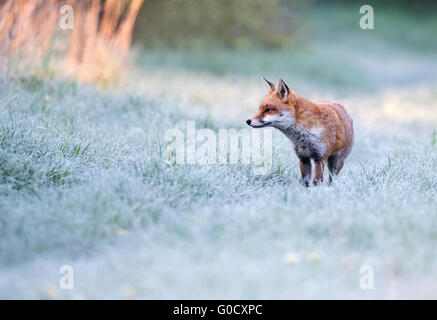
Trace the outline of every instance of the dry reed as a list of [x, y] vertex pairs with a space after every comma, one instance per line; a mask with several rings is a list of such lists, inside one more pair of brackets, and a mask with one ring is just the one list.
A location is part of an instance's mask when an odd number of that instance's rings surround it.
[[[74, 76], [80, 80], [87, 82], [96, 81], [105, 84], [113, 80], [124, 66], [129, 50], [135, 20], [143, 0], [44, 0], [6, 0], [0, 2], [0, 54], [4, 63], [9, 64], [10, 60], [18, 61], [25, 66], [41, 66], [45, 58], [55, 47], [59, 49], [60, 56], [62, 60], [58, 65], [57, 70]], [[59, 22], [62, 17], [59, 9], [65, 5], [70, 5], [73, 9], [74, 24], [72, 30], [63, 30], [60, 26]]]

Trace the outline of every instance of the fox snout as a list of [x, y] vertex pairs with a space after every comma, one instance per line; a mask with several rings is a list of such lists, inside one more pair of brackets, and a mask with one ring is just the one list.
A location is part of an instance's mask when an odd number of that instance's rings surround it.
[[257, 128], [265, 126], [267, 123], [266, 121], [253, 118], [254, 119], [250, 119], [246, 120], [246, 123], [250, 126], [254, 128]]
[[256, 123], [260, 121], [249, 119], [247, 119], [246, 122], [249, 126], [254, 127], [254, 128], [257, 127]]

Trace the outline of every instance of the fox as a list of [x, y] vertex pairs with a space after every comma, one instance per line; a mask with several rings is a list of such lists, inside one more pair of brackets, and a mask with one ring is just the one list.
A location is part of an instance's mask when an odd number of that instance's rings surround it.
[[354, 139], [353, 120], [342, 105], [336, 101], [317, 103], [312, 102], [300, 96], [288, 87], [286, 83], [281, 79], [275, 84], [262, 77], [268, 92], [261, 102], [257, 113], [251, 118], [246, 121], [247, 125], [255, 128], [272, 127], [278, 129], [292, 142], [296, 154], [299, 160], [299, 164], [302, 180], [306, 187], [316, 186], [322, 183], [326, 163], [329, 171], [329, 184], [333, 183], [333, 178], [338, 175], [351, 151]]

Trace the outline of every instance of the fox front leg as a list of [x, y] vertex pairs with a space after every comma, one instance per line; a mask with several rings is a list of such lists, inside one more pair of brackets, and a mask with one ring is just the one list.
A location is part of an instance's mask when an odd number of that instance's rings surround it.
[[324, 169], [325, 167], [326, 160], [322, 159], [323, 160], [317, 161], [315, 163], [315, 175], [314, 184], [317, 185], [323, 182]]
[[303, 183], [308, 187], [312, 184], [311, 178], [312, 174], [312, 169], [311, 160], [308, 158], [304, 158], [300, 159], [300, 167], [302, 179]]

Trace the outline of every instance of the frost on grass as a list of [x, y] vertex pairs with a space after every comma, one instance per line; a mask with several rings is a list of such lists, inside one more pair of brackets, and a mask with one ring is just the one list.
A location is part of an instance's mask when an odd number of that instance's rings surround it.
[[[116, 93], [108, 94], [94, 89], [56, 81], [40, 83], [37, 89], [3, 79], [1, 83], [0, 144], [0, 257], [3, 270], [0, 274], [0, 297], [123, 297], [127, 287], [134, 297], [169, 298], [231, 297], [235, 298], [360, 297], [369, 295], [358, 287], [359, 267], [368, 263], [375, 268], [377, 282], [374, 296], [409, 295], [400, 291], [411, 283], [420, 283], [423, 295], [434, 293], [423, 279], [435, 276], [436, 265], [437, 149], [432, 143], [432, 128], [437, 125], [437, 117], [424, 119], [421, 112], [413, 113], [392, 101], [388, 112], [377, 108], [380, 103], [387, 103], [387, 93], [368, 101], [352, 97], [346, 101], [355, 119], [356, 139], [354, 150], [334, 185], [308, 190], [299, 183], [297, 161], [286, 138], [274, 133], [274, 161], [271, 174], [259, 177], [253, 176], [250, 165], [187, 166], [166, 164], [163, 157], [165, 130], [192, 119], [175, 100]], [[53, 290], [53, 279], [57, 277], [58, 269], [66, 260], [75, 267], [77, 280], [75, 294]], [[417, 94], [424, 103], [415, 107], [430, 115], [437, 115], [437, 107], [431, 98], [436, 92], [418, 90]], [[194, 117], [200, 126], [210, 123]], [[329, 289], [333, 286], [339, 290], [335, 296]], [[373, 106], [362, 112], [367, 103]], [[395, 107], [397, 117], [391, 117]]]

